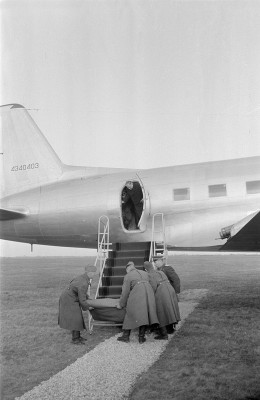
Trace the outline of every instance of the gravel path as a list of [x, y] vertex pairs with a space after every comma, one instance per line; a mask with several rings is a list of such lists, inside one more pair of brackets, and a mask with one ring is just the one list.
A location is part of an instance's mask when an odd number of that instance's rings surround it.
[[[148, 370], [165, 349], [167, 345], [174, 335], [169, 335], [169, 341], [155, 341], [152, 335], [147, 335], [147, 341], [141, 345], [138, 342], [138, 330], [131, 331], [130, 342], [128, 344], [117, 341], [118, 334], [96, 346], [94, 349], [60, 372], [22, 396], [15, 399], [24, 400], [74, 400], [78, 399], [93, 400], [119, 400], [126, 399], [130, 393], [137, 377], [142, 373]], [[179, 305], [182, 320], [178, 325], [177, 329], [180, 329], [184, 321], [197, 305], [199, 300], [208, 292], [204, 289], [197, 289], [182, 292]]]

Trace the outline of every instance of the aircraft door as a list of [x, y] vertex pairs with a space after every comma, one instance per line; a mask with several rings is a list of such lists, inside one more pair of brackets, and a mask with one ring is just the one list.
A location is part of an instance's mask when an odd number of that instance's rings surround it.
[[141, 217], [138, 224], [139, 228], [141, 231], [145, 231], [147, 226], [147, 220], [151, 213], [150, 197], [149, 194], [148, 190], [146, 190], [142, 180], [138, 174], [136, 174], [140, 184], [143, 194], [143, 209]]

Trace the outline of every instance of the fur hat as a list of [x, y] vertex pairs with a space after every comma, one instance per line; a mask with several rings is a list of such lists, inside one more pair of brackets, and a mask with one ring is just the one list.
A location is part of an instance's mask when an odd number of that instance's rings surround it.
[[151, 262], [145, 261], [144, 264], [144, 268], [147, 272], [154, 271], [154, 268]]
[[165, 259], [165, 256], [163, 254], [159, 254], [157, 255], [156, 255], [152, 257], [153, 261], [155, 261], [159, 259]]
[[133, 266], [134, 268], [134, 262], [133, 261], [129, 261], [126, 266], [125, 268], [130, 267], [128, 266]]

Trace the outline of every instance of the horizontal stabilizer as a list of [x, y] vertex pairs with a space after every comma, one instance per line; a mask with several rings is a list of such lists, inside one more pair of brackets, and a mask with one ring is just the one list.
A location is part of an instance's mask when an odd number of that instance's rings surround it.
[[28, 211], [24, 209], [25, 210], [15, 210], [5, 209], [1, 208], [0, 211], [0, 219], [1, 221], [17, 219], [26, 217], [29, 213]]

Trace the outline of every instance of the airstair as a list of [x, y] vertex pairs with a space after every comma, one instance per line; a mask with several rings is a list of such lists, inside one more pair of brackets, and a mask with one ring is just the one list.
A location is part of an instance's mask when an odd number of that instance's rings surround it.
[[[152, 242], [139, 242], [117, 243], [113, 244], [109, 242], [109, 220], [107, 216], [103, 216], [99, 218], [98, 231], [98, 251], [95, 263], [96, 267], [99, 263], [99, 280], [96, 291], [95, 299], [108, 298], [113, 299], [117, 299], [121, 296], [123, 280], [126, 273], [125, 266], [129, 261], [133, 261], [136, 268], [142, 270], [144, 262], [149, 260], [151, 261], [153, 256], [161, 254], [166, 254], [166, 248], [164, 232], [164, 221], [162, 213], [153, 214], [152, 227]], [[105, 321], [94, 320], [89, 311], [89, 332], [92, 333], [94, 326], [122, 326], [122, 323], [116, 323]]]
[[152, 220], [152, 232], [151, 245], [150, 250], [149, 261], [152, 261], [153, 256], [163, 255], [167, 258], [167, 252], [165, 234], [165, 226], [164, 217], [163, 213], [157, 213], [153, 215]]

